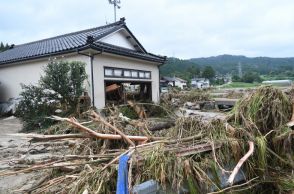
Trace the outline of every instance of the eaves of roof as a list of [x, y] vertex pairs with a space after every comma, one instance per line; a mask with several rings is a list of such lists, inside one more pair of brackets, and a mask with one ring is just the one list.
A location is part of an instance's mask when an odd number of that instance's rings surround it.
[[86, 44], [84, 45], [76, 48], [60, 51], [53, 53], [44, 54], [40, 55], [21, 58], [11, 60], [0, 62], [0, 66], [3, 65], [20, 62], [23, 61], [27, 61], [39, 59], [49, 57], [55, 57], [53, 56], [68, 54], [85, 50], [90, 49], [96, 50], [97, 51], [109, 53], [118, 55], [122, 56], [131, 57], [152, 62], [163, 63], [167, 60], [165, 56], [160, 56], [149, 53], [146, 54], [137, 52], [127, 49], [123, 48], [119, 48], [112, 45], [102, 44]]

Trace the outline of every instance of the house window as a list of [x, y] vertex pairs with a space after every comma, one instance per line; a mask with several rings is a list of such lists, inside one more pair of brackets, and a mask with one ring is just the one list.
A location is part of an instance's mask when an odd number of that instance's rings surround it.
[[124, 77], [131, 77], [131, 71], [129, 70], [124, 70]]
[[114, 69], [114, 76], [118, 77], [122, 77], [123, 76], [122, 73], [123, 72], [122, 69]]
[[146, 79], [150, 79], [151, 77], [151, 73], [149, 72], [145, 72], [145, 77]]
[[131, 77], [136, 78], [138, 77], [138, 72], [136, 71], [132, 71], [131, 73]]
[[105, 68], [105, 76], [113, 76], [113, 69], [111, 69]]
[[148, 71], [139, 70], [131, 69], [115, 68], [113, 67], [104, 67], [104, 76], [107, 77], [117, 77], [124, 78], [141, 79], [151, 79], [151, 73], [152, 72]]
[[139, 72], [139, 78], [145, 78], [145, 73], [143, 72]]

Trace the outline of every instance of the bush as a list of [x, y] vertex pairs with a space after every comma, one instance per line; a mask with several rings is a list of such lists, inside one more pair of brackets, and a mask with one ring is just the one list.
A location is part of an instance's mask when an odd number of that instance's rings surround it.
[[27, 85], [22, 85], [23, 90], [21, 94], [22, 99], [18, 105], [16, 113], [24, 122], [24, 129], [29, 131], [38, 128], [43, 128], [47, 127], [52, 124], [53, 124], [53, 120], [48, 119], [47, 117], [54, 114], [58, 106], [60, 106], [60, 102], [61, 96], [53, 91], [49, 90], [44, 90], [41, 86]]
[[17, 114], [24, 122], [24, 130], [28, 130], [39, 129], [47, 127], [53, 123], [53, 121], [47, 118], [58, 112], [62, 116], [66, 116], [75, 113], [78, 97], [82, 94], [83, 90], [83, 83], [87, 78], [85, 70], [85, 64], [81, 62], [70, 62], [62, 61], [60, 62], [51, 62], [45, 67], [44, 71], [45, 75], [41, 77], [37, 86], [31, 85], [26, 85], [22, 84], [22, 88], [23, 90], [20, 95], [22, 99], [19, 104], [17, 110]]
[[128, 106], [124, 106], [119, 108], [119, 112], [120, 112], [125, 116], [131, 119], [138, 119], [139, 117], [138, 115], [132, 107]]
[[242, 80], [239, 76], [235, 75], [232, 76], [232, 81], [235, 82], [241, 82]]

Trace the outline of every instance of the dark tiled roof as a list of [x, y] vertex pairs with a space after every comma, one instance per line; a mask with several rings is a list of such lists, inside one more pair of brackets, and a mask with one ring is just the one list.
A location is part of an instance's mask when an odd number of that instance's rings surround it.
[[96, 47], [100, 50], [107, 52], [124, 56], [128, 56], [143, 59], [153, 61], [158, 61], [165, 60], [165, 57], [163, 57], [149, 53], [135, 51], [135, 50], [128, 49], [121, 47], [105, 43], [101, 42], [95, 42], [94, 45]]
[[[120, 29], [124, 28], [131, 33], [125, 25], [124, 18], [119, 21], [114, 23], [99, 27], [76, 32], [54, 37], [33, 42], [14, 46], [14, 47], [6, 51], [0, 53], [0, 64], [6, 64], [26, 60], [37, 58], [46, 57], [53, 55], [73, 52], [79, 49], [84, 49], [89, 47], [99, 49], [103, 49], [103, 51], [121, 55], [123, 55], [158, 62], [164, 62], [165, 58], [160, 56], [154, 55], [146, 52], [145, 50], [139, 42], [138, 43], [142, 51], [136, 51], [119, 47], [112, 45], [99, 42], [99, 40], [107, 35]], [[94, 43], [87, 43], [87, 37], [91, 35], [94, 39]]]
[[175, 81], [175, 79], [171, 77], [164, 76], [163, 79], [164, 80], [171, 82]]

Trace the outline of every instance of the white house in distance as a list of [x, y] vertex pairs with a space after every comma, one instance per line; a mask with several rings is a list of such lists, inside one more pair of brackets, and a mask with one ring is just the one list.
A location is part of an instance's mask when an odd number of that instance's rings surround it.
[[208, 88], [210, 87], [210, 83], [209, 79], [203, 78], [195, 78], [191, 79], [191, 84], [192, 88], [195, 88], [199, 89], [204, 88]]
[[168, 77], [164, 76], [162, 79], [168, 82], [168, 85], [174, 87], [180, 87], [178, 88], [183, 89], [187, 87], [187, 81], [180, 78], [173, 76], [175, 77]]
[[107, 100], [106, 87], [115, 84], [120, 84], [125, 83], [135, 85], [135, 84], [146, 87], [152, 101], [159, 102], [159, 66], [166, 62], [166, 57], [155, 55], [147, 52], [126, 25], [124, 17], [117, 22], [102, 26], [37, 41], [19, 45], [12, 45], [10, 49], [0, 53], [0, 101], [6, 101], [10, 98], [18, 97], [21, 91], [20, 83], [29, 84], [36, 84], [43, 72], [42, 68], [48, 63], [49, 59], [73, 61], [81, 61], [86, 63], [86, 71], [88, 75], [88, 81], [87, 90], [94, 106], [98, 108], [104, 107]]

